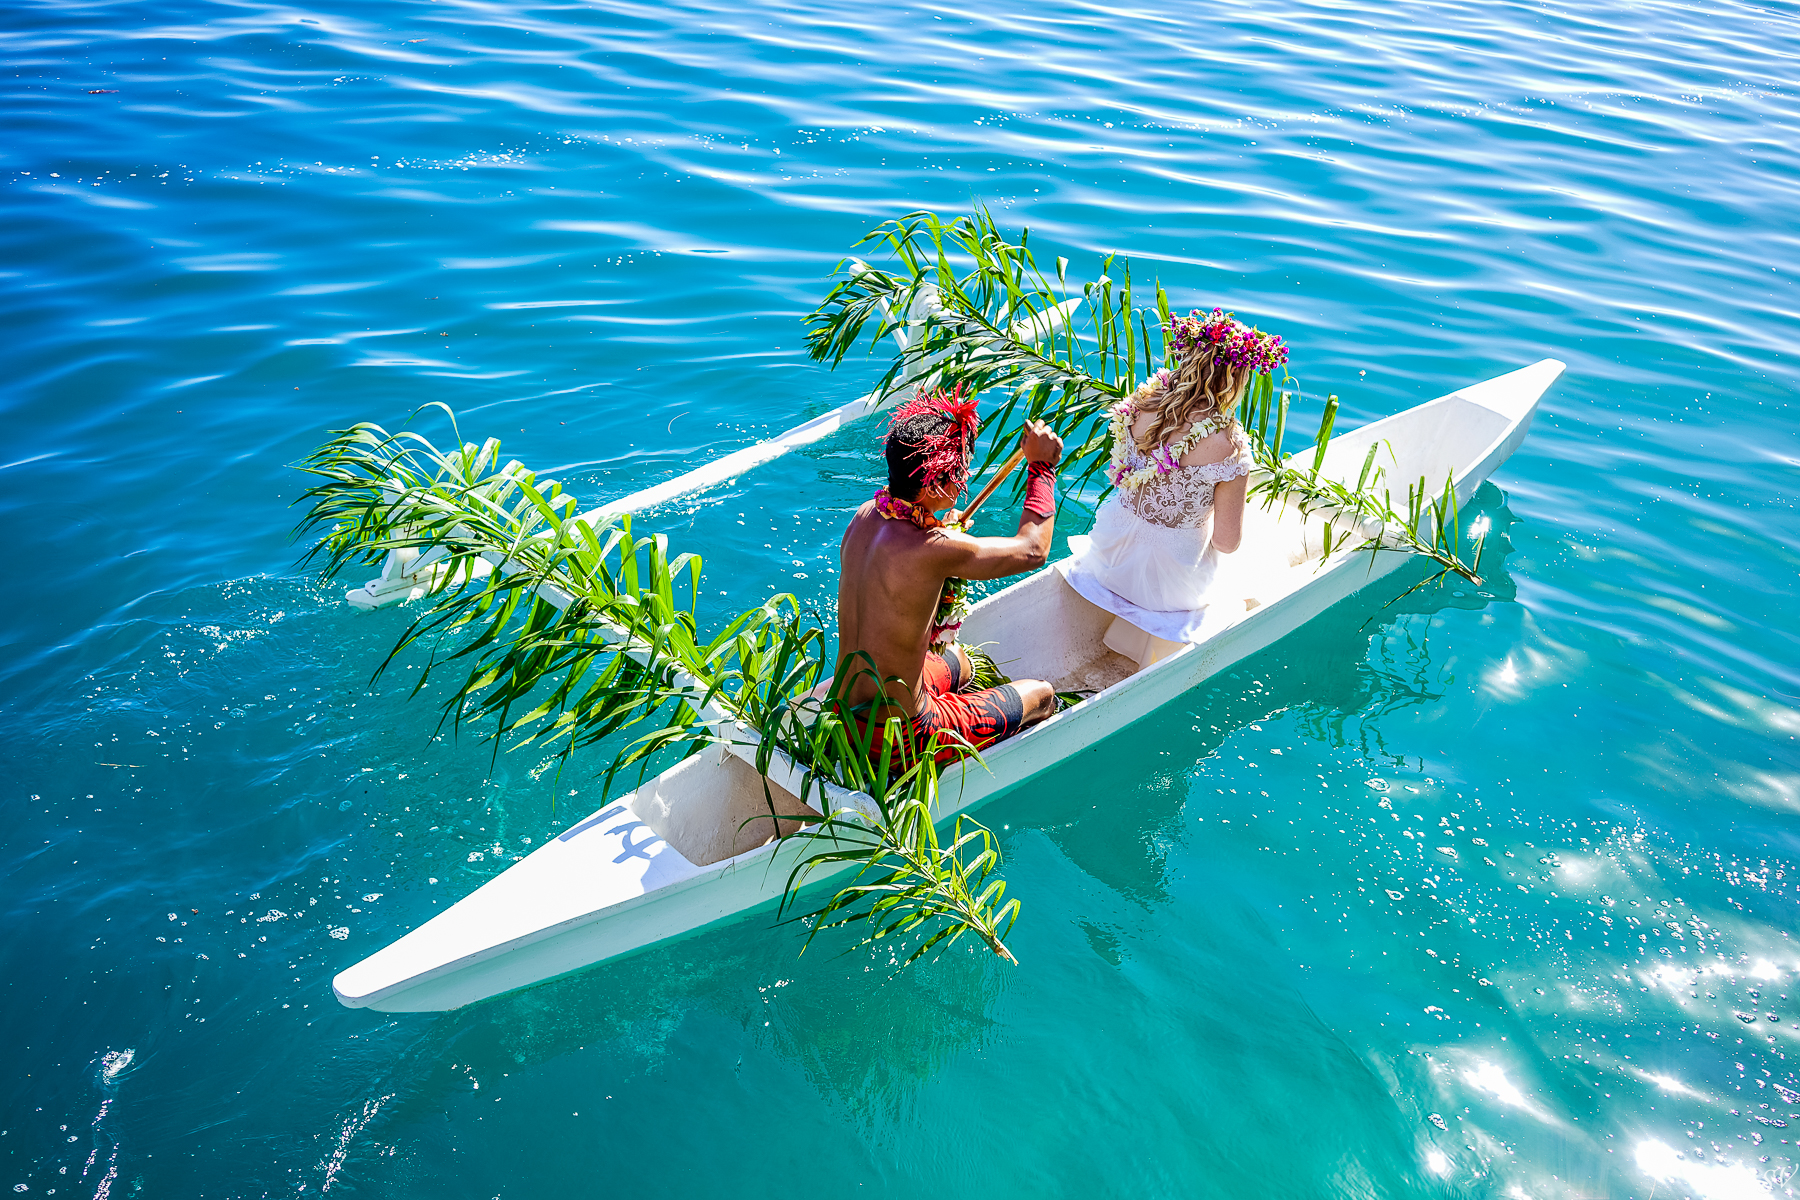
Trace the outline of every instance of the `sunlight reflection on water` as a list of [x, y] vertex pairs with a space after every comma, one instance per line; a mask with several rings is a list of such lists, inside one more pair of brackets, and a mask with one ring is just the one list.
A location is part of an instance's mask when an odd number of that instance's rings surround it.
[[[1760, 8], [1429, 3], [1356, 9], [1291, 2], [1122, 11], [1072, 1], [1018, 11], [601, 3], [576, 9], [374, 2], [341, 12], [137, 0], [109, 9], [20, 8], [11, 27], [0, 295], [8, 336], [0, 497], [21, 579], [0, 664], [9, 897], [4, 1014], [19, 1046], [6, 1141], [21, 1183], [41, 1193], [69, 1175], [168, 1196], [358, 1188], [399, 1197], [592, 1190], [694, 1195], [883, 1194], [1529, 1195], [1788, 1194], [1800, 1085], [1791, 1067], [1799, 659], [1790, 614], [1800, 522], [1791, 503], [1797, 153], [1793, 22]], [[856, 396], [883, 364], [855, 358], [834, 375], [806, 362], [797, 321], [868, 226], [923, 205], [953, 212], [980, 201], [1090, 278], [1113, 249], [1183, 305], [1219, 302], [1286, 334], [1309, 392], [1340, 391], [1345, 428], [1550, 353], [1570, 362], [1521, 450], [1473, 502], [1487, 538], [1480, 593], [1361, 597], [990, 810], [1024, 914], [1016, 972], [961, 954], [903, 973], [885, 951], [796, 955], [796, 932], [757, 918], [465, 1013], [389, 1019], [336, 1007], [328, 979], [602, 802], [579, 767], [559, 780], [447, 736], [404, 674], [368, 683], [407, 615], [346, 613], [337, 587], [293, 577], [294, 459], [357, 419], [453, 437], [432, 401], [593, 502], [623, 495]], [[830, 618], [837, 529], [880, 474], [869, 427], [646, 518], [706, 557], [705, 622], [786, 587]], [[1065, 535], [1092, 519], [1086, 496], [1064, 510]], [[68, 1143], [100, 1107], [102, 1141]]]

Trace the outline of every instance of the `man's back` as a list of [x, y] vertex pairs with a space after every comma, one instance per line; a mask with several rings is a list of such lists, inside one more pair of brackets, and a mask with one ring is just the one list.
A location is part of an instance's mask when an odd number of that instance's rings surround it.
[[[840, 543], [839, 654], [852, 681], [847, 699], [857, 706], [884, 695], [911, 717], [915, 737], [923, 741], [940, 732], [978, 746], [988, 744], [1054, 712], [1054, 691], [1043, 681], [1023, 680], [989, 689], [972, 689], [973, 668], [967, 655], [953, 645], [935, 654], [931, 642], [946, 579], [996, 579], [1041, 567], [1047, 559], [1054, 527], [1053, 471], [1062, 449], [1060, 437], [1036, 422], [1025, 431], [1024, 446], [1030, 480], [1017, 534], [1010, 537], [976, 537], [940, 524], [939, 514], [951, 507], [966, 481], [967, 449], [955, 456], [955, 473], [950, 479], [912, 473], [899, 495], [884, 490], [857, 511]], [[890, 433], [890, 475], [896, 460], [908, 464], [905, 454], [896, 456]], [[932, 413], [921, 424], [928, 440]]]
[[[920, 681], [932, 623], [947, 573], [943, 570], [944, 547], [930, 545], [931, 539], [945, 540], [941, 531], [921, 529], [910, 521], [884, 520], [872, 501], [863, 505], [847, 528], [840, 545], [839, 634], [841, 654], [861, 652], [873, 659], [873, 670], [883, 683], [897, 677], [906, 689], [889, 685], [886, 693], [910, 713], [917, 712]], [[854, 676], [860, 674], [849, 696], [858, 705], [875, 697], [876, 681], [866, 677], [870, 663], [856, 659], [845, 668]]]

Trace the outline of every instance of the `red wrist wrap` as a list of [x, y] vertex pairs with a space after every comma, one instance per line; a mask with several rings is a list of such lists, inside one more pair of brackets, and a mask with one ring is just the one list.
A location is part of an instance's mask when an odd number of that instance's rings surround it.
[[1033, 462], [1028, 465], [1028, 478], [1023, 506], [1025, 510], [1041, 517], [1050, 517], [1055, 511], [1055, 467], [1049, 463]]

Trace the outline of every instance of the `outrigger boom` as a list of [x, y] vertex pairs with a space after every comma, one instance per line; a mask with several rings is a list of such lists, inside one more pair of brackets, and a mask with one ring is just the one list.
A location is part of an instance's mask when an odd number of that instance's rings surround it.
[[[644, 511], [673, 499], [722, 484], [802, 446], [817, 442], [879, 409], [884, 397], [872, 392], [848, 402], [766, 440], [725, 455], [715, 461], [581, 514], [578, 519], [597, 528], [619, 515]], [[411, 550], [390, 551], [378, 576], [346, 592], [346, 600], [352, 607], [366, 611], [424, 597], [433, 587], [439, 556]], [[891, 334], [903, 351], [909, 343], [908, 330], [926, 321], [939, 310], [934, 284], [922, 284], [905, 324], [894, 327]], [[1039, 327], [1070, 312], [1081, 302], [1071, 298], [1038, 316], [1013, 326], [1011, 334], [1022, 339], [1033, 337]], [[869, 268], [853, 259], [853, 274]], [[909, 370], [905, 381], [911, 382], [919, 373]]]

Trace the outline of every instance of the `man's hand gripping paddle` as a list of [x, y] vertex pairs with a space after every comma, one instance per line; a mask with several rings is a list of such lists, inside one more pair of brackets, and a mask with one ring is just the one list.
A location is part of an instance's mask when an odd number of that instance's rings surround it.
[[[988, 483], [955, 520], [966, 529], [971, 518], [1026, 456], [1026, 446], [1034, 435], [1052, 440], [1056, 453], [1060, 457], [1061, 442], [1042, 423], [1034, 423], [1027, 430], [1020, 446], [999, 468]], [[1049, 517], [1055, 512], [1054, 489], [1055, 464], [1054, 459], [1047, 461], [1035, 461], [1030, 464], [1025, 503], [1026, 510], [1041, 517]]]

